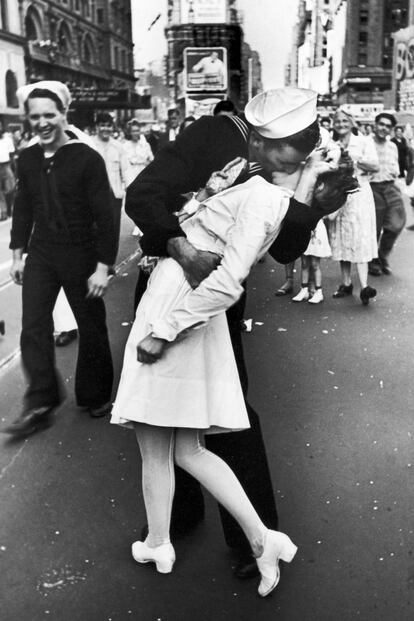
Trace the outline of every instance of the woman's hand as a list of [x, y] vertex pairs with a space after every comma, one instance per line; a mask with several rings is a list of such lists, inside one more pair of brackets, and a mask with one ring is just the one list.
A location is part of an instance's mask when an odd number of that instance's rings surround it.
[[146, 337], [138, 344], [137, 349], [137, 361], [146, 364], [151, 364], [155, 362], [161, 358], [163, 354], [167, 341], [163, 339], [155, 337], [150, 334]]

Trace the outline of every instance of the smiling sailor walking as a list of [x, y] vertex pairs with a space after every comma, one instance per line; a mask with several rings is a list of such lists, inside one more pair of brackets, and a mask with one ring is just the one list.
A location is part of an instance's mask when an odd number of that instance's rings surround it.
[[[51, 422], [50, 415], [63, 399], [55, 366], [52, 313], [59, 290], [63, 287], [79, 327], [79, 351], [76, 371], [75, 390], [78, 405], [87, 408], [92, 416], [102, 416], [109, 413], [113, 374], [103, 299], [108, 283], [108, 266], [114, 263], [116, 251], [116, 238], [110, 188], [104, 162], [96, 151], [78, 140], [67, 128], [66, 111], [70, 102], [70, 93], [64, 84], [54, 81], [44, 81], [18, 89], [32, 129], [38, 136], [40, 142], [21, 152], [18, 163], [18, 186], [13, 215], [10, 247], [13, 251], [12, 277], [15, 283], [22, 285], [23, 307], [21, 342], [22, 362], [29, 381], [23, 412], [11, 425], [3, 430], [16, 436], [24, 436]], [[23, 260], [23, 252], [28, 252], [25, 264]]]

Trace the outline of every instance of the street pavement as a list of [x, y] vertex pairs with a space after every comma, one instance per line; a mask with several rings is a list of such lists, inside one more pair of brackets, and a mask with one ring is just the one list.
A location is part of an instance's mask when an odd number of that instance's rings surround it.
[[[325, 259], [322, 263], [325, 299], [321, 305], [293, 304], [288, 297], [278, 299], [273, 293], [283, 282], [284, 269], [269, 257], [255, 267], [250, 277], [246, 318], [252, 319], [252, 331], [243, 335], [250, 379], [249, 400], [260, 413], [282, 526], [300, 548], [292, 564], [284, 565], [281, 582], [272, 596], [263, 600], [257, 594], [258, 580], [240, 581], [233, 577], [231, 567], [233, 561], [224, 544], [216, 504], [208, 497], [206, 519], [189, 537], [175, 542], [177, 561], [172, 575], [159, 575], [151, 565], [139, 566], [130, 557], [130, 547], [145, 520], [140, 481], [140, 463], [133, 432], [110, 426], [107, 419], [94, 420], [76, 408], [73, 395], [73, 375], [77, 342], [55, 352], [67, 390], [67, 399], [56, 415], [56, 425], [19, 443], [0, 436], [0, 618], [4, 621], [252, 621], [412, 621], [414, 617], [414, 529], [413, 378], [414, 321], [413, 232], [403, 231], [391, 260], [395, 275], [371, 279], [378, 290], [377, 298], [367, 307], [361, 306], [355, 274], [355, 296], [339, 300], [330, 297], [340, 281], [338, 265]], [[121, 369], [122, 352], [132, 319], [132, 297], [137, 274], [136, 259], [122, 266], [107, 295], [108, 320], [117, 378]], [[1, 426], [18, 415], [24, 382], [17, 357], [0, 370]], [[124, 222], [121, 259], [135, 251], [130, 225]], [[295, 286], [300, 284], [299, 260]]]

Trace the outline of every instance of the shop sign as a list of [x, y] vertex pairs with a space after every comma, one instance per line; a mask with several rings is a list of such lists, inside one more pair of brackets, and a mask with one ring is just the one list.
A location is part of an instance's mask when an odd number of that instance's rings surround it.
[[76, 105], [79, 104], [96, 106], [98, 107], [103, 104], [107, 106], [115, 106], [129, 103], [128, 93], [128, 89], [103, 89], [75, 88], [71, 90], [72, 100], [72, 104]]
[[181, 0], [181, 23], [226, 23], [226, 10], [227, 0]]
[[375, 118], [375, 116], [384, 110], [384, 103], [365, 103], [363, 104], [342, 104], [340, 108], [352, 115], [355, 119], [360, 120], [369, 120]]
[[223, 91], [227, 89], [227, 50], [223, 47], [202, 47], [198, 48], [184, 48], [184, 86], [186, 90], [190, 92], [199, 91]]

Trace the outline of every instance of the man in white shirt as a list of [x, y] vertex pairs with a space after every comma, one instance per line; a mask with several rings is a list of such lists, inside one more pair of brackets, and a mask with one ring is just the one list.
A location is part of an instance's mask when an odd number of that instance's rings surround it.
[[388, 262], [389, 256], [399, 235], [406, 224], [406, 214], [402, 194], [395, 181], [399, 176], [400, 172], [397, 147], [390, 139], [391, 130], [397, 125], [395, 117], [388, 113], [380, 113], [375, 120], [374, 132], [372, 138], [378, 154], [380, 168], [378, 172], [373, 174], [371, 180], [371, 186], [374, 198], [376, 211], [378, 250], [378, 258], [369, 263], [369, 274], [376, 276], [383, 274], [390, 275], [392, 272]]
[[13, 197], [13, 193], [15, 186], [15, 179], [12, 167], [13, 159], [15, 151], [14, 145], [12, 140], [4, 131], [2, 122], [0, 120], [0, 220], [6, 219], [6, 218], [11, 216]]

